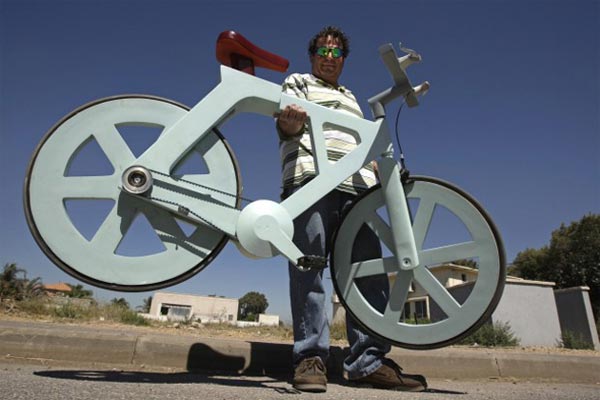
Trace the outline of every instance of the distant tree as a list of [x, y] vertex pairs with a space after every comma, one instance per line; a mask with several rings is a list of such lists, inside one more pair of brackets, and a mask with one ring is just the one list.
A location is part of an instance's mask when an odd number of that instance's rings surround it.
[[267, 309], [269, 304], [265, 295], [264, 294], [252, 291], [247, 293], [239, 299], [238, 318], [241, 320], [255, 320], [257, 315], [263, 313]]
[[111, 304], [116, 306], [128, 309], [130, 308], [130, 306], [128, 302], [125, 298], [114, 298], [111, 300]]
[[543, 270], [548, 263], [548, 246], [545, 246], [539, 249], [528, 248], [523, 251], [518, 253], [512, 265], [507, 272], [511, 275], [516, 275], [524, 278], [535, 279], [541, 279], [542, 275], [546, 277], [544, 279], [555, 281], [554, 277], [551, 278], [553, 271], [545, 271]]
[[590, 298], [594, 315], [597, 320], [600, 316], [600, 215], [590, 214], [585, 216], [580, 220], [567, 226], [563, 224], [556, 230], [552, 232], [550, 244], [540, 249], [528, 249], [518, 254], [513, 263], [514, 265], [510, 272], [518, 276], [529, 279], [546, 280], [555, 282], [558, 288], [564, 288], [584, 285], [590, 287]]
[[142, 305], [138, 306], [137, 308], [140, 312], [145, 313], [149, 313], [151, 308], [151, 305], [153, 297], [154, 296], [150, 296], [144, 299]]
[[5, 298], [9, 298], [15, 300], [20, 300], [40, 296], [44, 294], [42, 282], [39, 277], [31, 280], [27, 279], [27, 274], [25, 270], [18, 267], [16, 263], [8, 263], [4, 265], [3, 271], [0, 275], [0, 299]]
[[23, 282], [22, 291], [22, 298], [27, 299], [46, 295], [41, 278], [37, 277], [28, 281], [27, 279]]
[[83, 285], [79, 284], [74, 285], [68, 284], [67, 285], [71, 288], [71, 292], [65, 294], [69, 297], [76, 298], [91, 298], [93, 295], [93, 291], [84, 288]]
[[19, 274], [25, 271], [17, 267], [17, 264], [13, 263], [8, 263], [4, 265], [2, 274], [0, 274], [0, 298], [8, 298], [15, 299], [19, 292]]

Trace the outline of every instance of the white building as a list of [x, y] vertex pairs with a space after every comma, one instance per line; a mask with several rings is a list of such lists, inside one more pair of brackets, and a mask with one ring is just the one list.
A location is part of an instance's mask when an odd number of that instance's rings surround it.
[[235, 323], [237, 320], [238, 306], [238, 299], [213, 296], [201, 296], [161, 292], [157, 292], [153, 296], [149, 315], [153, 318], [163, 320], [192, 320], [204, 323], [215, 322], [224, 322]]
[[[433, 275], [447, 288], [474, 281], [477, 279], [477, 270], [471, 268], [453, 264], [447, 264], [429, 268]], [[409, 294], [405, 304], [404, 315], [405, 318], [421, 318], [430, 319], [430, 300], [426, 291], [420, 287], [418, 283], [412, 282], [409, 290]], [[335, 293], [332, 300], [333, 304], [333, 314], [332, 323], [343, 323], [345, 320], [345, 311]], [[390, 286], [394, 284], [395, 275], [390, 275]]]

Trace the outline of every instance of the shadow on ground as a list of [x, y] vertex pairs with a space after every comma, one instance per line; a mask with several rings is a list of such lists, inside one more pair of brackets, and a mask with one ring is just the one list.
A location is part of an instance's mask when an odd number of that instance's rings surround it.
[[[291, 381], [292, 371], [292, 346], [287, 344], [279, 344], [256, 342], [251, 342], [249, 357], [233, 356], [215, 350], [206, 344], [198, 343], [191, 346], [188, 354], [187, 367], [188, 372], [165, 373], [155, 372], [108, 370], [52, 370], [36, 371], [33, 375], [52, 378], [85, 381], [160, 384], [214, 384], [239, 387], [261, 387], [275, 391], [279, 393], [296, 394], [302, 393], [292, 387]], [[347, 382], [342, 378], [341, 363], [345, 355], [345, 350], [338, 347], [331, 347], [331, 354], [328, 364], [328, 380], [332, 383], [348, 386]], [[427, 389], [428, 393], [453, 394], [461, 395], [467, 393], [436, 389]], [[251, 375], [254, 379], [246, 379]]]

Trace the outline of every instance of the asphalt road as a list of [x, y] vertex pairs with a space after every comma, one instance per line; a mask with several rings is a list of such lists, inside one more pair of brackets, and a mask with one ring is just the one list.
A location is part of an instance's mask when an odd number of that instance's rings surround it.
[[142, 400], [161, 399], [195, 400], [256, 399], [266, 400], [277, 399], [317, 399], [364, 400], [377, 399], [468, 400], [473, 399], [516, 400], [520, 399], [535, 400], [567, 399], [596, 400], [600, 397], [600, 385], [571, 384], [544, 382], [506, 381], [492, 380], [466, 381], [435, 380], [430, 382], [430, 390], [420, 393], [408, 393], [350, 387], [341, 382], [333, 382], [328, 385], [328, 391], [323, 394], [301, 393], [293, 389], [286, 376], [250, 376], [197, 374], [165, 370], [146, 371], [142, 370], [126, 370], [73, 363], [61, 364], [10, 359], [0, 359], [0, 399], [5, 400], [27, 400], [34, 399], [57, 400], [69, 399], [84, 400], [113, 399]]

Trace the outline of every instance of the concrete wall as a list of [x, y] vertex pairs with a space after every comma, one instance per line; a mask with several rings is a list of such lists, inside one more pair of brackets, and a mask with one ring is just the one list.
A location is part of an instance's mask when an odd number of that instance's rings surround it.
[[259, 314], [259, 321], [236, 321], [235, 325], [239, 327], [247, 327], [270, 326], [278, 326], [280, 320], [278, 315]]
[[596, 350], [600, 350], [600, 344], [591, 307], [591, 303], [589, 297], [589, 287], [584, 286], [557, 290], [554, 292], [556, 301], [561, 328], [563, 332], [570, 332], [580, 337], [580, 339], [593, 346]]
[[259, 319], [258, 321], [260, 325], [269, 326], [278, 326], [279, 324], [279, 316], [275, 315], [259, 314]]
[[[537, 346], [556, 347], [560, 344], [561, 332], [557, 310], [554, 300], [553, 283], [520, 280], [508, 278], [504, 290], [503, 295], [491, 317], [493, 323], [508, 323], [515, 336], [520, 340], [520, 344], [524, 346]], [[448, 289], [458, 302], [462, 304], [469, 296], [473, 287], [472, 282]], [[431, 321], [437, 321], [447, 317], [434, 302], [430, 301]]]
[[492, 322], [508, 322], [516, 337], [520, 338], [520, 344], [524, 346], [542, 346], [555, 347], [559, 345], [561, 337], [561, 330], [556, 306], [554, 301], [553, 284], [527, 284], [516, 281], [507, 281], [503, 295], [492, 317]]

